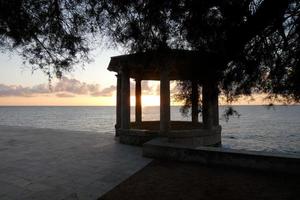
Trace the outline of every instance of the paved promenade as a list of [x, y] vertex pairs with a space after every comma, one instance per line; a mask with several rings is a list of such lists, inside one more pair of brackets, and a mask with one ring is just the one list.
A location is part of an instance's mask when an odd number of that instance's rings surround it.
[[141, 148], [124, 145], [118, 143], [111, 134], [106, 134], [47, 129], [39, 129], [16, 127], [0, 126], [0, 199], [3, 200], [67, 200], [88, 200], [96, 199], [149, 163], [151, 160], [142, 157], [142, 150]]

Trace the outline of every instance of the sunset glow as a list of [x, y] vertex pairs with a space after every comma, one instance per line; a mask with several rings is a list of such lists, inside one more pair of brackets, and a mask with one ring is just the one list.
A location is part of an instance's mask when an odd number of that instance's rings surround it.
[[[160, 97], [155, 95], [145, 95], [143, 96], [142, 97], [142, 106], [159, 106], [160, 104]], [[130, 102], [131, 100], [131, 106], [135, 106], [135, 96], [131, 96]]]
[[[0, 97], [0, 106], [59, 106], [115, 106], [116, 98], [115, 94], [108, 96], [102, 96], [96, 97], [85, 95], [79, 95], [72, 97], [59, 97], [53, 94], [49, 94], [45, 95], [41, 95], [32, 97], [21, 97], [23, 96], [17, 97], [13, 96], [7, 97]], [[268, 104], [268, 102], [264, 101], [265, 95], [254, 95], [255, 100], [250, 100], [250, 98], [242, 98], [238, 101], [233, 103], [235, 105], [257, 105]], [[142, 107], [151, 106], [160, 106], [160, 95], [142, 95]], [[174, 106], [182, 105], [182, 102], [176, 102], [171, 97], [171, 105]], [[131, 96], [130, 100], [131, 102], [131, 106], [135, 106], [135, 96]], [[222, 106], [228, 104], [220, 97], [219, 102]]]
[[[60, 80], [54, 79], [51, 84], [51, 91], [47, 77], [39, 71], [32, 74], [30, 68], [22, 68], [21, 59], [16, 56], [9, 58], [4, 54], [0, 54], [0, 102], [0, 106], [115, 106], [116, 100], [116, 80], [115, 73], [110, 72], [106, 69], [110, 60], [110, 56], [121, 54], [118, 52], [111, 52], [107, 51], [99, 54], [94, 63], [88, 65], [85, 70], [79, 68], [74, 72], [67, 74]], [[159, 106], [160, 102], [159, 91], [159, 81], [142, 81], [142, 106]], [[255, 105], [268, 104], [264, 99], [265, 95], [254, 95], [255, 100], [251, 102], [250, 98], [241, 98], [238, 102], [234, 102], [235, 105]], [[131, 106], [135, 106], [135, 81], [131, 79]], [[171, 96], [174, 95], [176, 82], [170, 81]], [[171, 105], [182, 105], [182, 102], [175, 102], [171, 97]], [[219, 101], [221, 105], [227, 104], [221, 97]]]

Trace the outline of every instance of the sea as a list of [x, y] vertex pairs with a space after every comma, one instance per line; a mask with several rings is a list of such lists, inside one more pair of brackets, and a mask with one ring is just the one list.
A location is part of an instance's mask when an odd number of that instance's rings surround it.
[[[300, 155], [300, 105], [294, 105], [292, 106], [234, 106], [234, 109], [241, 115], [232, 117], [227, 122], [223, 114], [225, 107], [220, 106], [220, 123], [222, 126], [222, 148], [239, 149], [257, 151], [276, 152]], [[116, 114], [115, 106], [83, 107], [73, 107], [69, 106], [65, 107], [29, 106], [2, 106], [0, 109], [0, 125], [11, 126], [21, 126], [37, 128], [63, 129], [68, 130], [84, 131], [95, 132], [101, 134], [109, 134], [114, 135], [114, 129]], [[151, 107], [143, 107], [142, 116], [143, 120], [159, 120], [159, 106], [153, 106]], [[171, 120], [178, 120], [187, 121], [191, 120], [189, 116], [183, 116], [181, 115], [179, 106], [171, 106]], [[134, 108], [132, 107], [131, 114], [131, 120], [134, 120]]]

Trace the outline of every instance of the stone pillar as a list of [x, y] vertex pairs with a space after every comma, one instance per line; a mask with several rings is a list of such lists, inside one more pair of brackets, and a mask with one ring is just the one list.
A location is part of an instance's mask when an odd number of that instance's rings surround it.
[[[121, 76], [122, 75], [118, 74], [115, 76], [117, 77], [117, 81], [116, 96], [116, 122], [115, 129], [119, 129], [121, 125]], [[116, 131], [116, 136], [118, 136], [118, 131]]]
[[136, 80], [135, 95], [136, 100], [135, 111], [135, 116], [137, 127], [141, 127], [142, 117], [142, 113], [141, 96], [141, 79], [136, 79], [135, 82]]
[[194, 123], [198, 123], [198, 102], [199, 98], [198, 85], [196, 80], [193, 80], [192, 83], [192, 122]]
[[203, 101], [202, 105], [203, 109], [202, 108], [203, 114], [202, 112], [203, 119], [203, 123], [205, 128], [210, 129], [215, 126], [218, 126], [219, 124], [219, 117], [218, 98], [218, 90], [217, 83], [211, 82], [206, 82], [203, 85], [203, 90], [202, 88], [203, 93], [202, 96]]
[[130, 127], [130, 81], [128, 69], [124, 68], [122, 69], [121, 78], [121, 129], [129, 129]]
[[216, 92], [213, 95], [213, 111], [214, 109], [213, 116], [213, 125], [215, 126], [219, 126], [219, 111], [218, 96], [218, 87], [216, 86], [214, 91]]
[[170, 86], [169, 73], [167, 68], [165, 68], [160, 71], [160, 133], [163, 134], [167, 133], [169, 131], [170, 121]]

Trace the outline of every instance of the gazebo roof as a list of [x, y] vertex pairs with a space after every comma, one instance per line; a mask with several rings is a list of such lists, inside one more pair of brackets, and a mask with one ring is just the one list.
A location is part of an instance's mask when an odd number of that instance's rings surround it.
[[208, 66], [209, 55], [202, 52], [197, 51], [181, 50], [166, 50], [164, 51], [154, 50], [145, 52], [111, 57], [111, 60], [108, 67], [108, 71], [113, 71], [119, 73], [123, 68], [129, 70], [129, 74], [131, 78], [139, 78], [143, 80], [160, 80], [160, 71], [168, 69], [170, 73], [170, 80], [190, 80], [194, 79], [201, 80], [208, 74], [204, 73], [210, 66]]

